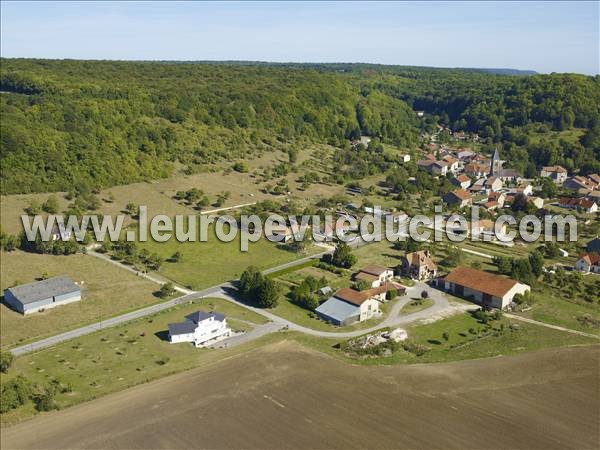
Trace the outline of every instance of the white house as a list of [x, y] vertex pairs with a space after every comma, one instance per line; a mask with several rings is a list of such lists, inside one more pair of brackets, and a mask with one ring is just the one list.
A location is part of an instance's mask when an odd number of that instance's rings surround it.
[[363, 268], [355, 275], [355, 279], [361, 281], [365, 281], [371, 284], [371, 287], [378, 287], [384, 284], [393, 280], [394, 272], [393, 270], [386, 267], [372, 264]]
[[392, 222], [396, 224], [404, 222], [408, 220], [409, 218], [407, 214], [403, 211], [395, 211], [391, 212], [386, 212], [384, 215], [387, 221], [388, 220], [388, 216]]
[[575, 264], [575, 269], [581, 272], [588, 273], [600, 273], [600, 255], [596, 253], [588, 253], [586, 254], [582, 254]]
[[467, 267], [457, 267], [444, 279], [444, 286], [446, 290], [456, 295], [472, 301], [485, 307], [503, 309], [511, 303], [515, 295], [524, 293], [530, 291], [530, 286], [504, 276], [495, 275], [479, 270]]
[[216, 312], [210, 312], [198, 311], [187, 316], [185, 322], [169, 324], [169, 339], [171, 343], [192, 342], [198, 348], [225, 338], [231, 336], [232, 332], [228, 326], [224, 315]]
[[542, 167], [540, 174], [541, 177], [547, 177], [552, 179], [555, 183], [560, 184], [564, 183], [566, 181], [568, 174], [566, 169], [561, 166], [558, 165], [554, 166], [550, 166]]
[[471, 179], [467, 176], [463, 174], [462, 174], [453, 178], [451, 181], [452, 184], [462, 189], [467, 189], [470, 187], [471, 183]]

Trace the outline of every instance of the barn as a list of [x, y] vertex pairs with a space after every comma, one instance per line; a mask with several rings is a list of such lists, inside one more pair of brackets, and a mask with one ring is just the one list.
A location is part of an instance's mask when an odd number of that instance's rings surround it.
[[457, 267], [444, 280], [445, 289], [450, 292], [456, 295], [472, 301], [485, 307], [502, 309], [510, 304], [516, 294], [523, 294], [530, 290], [530, 286], [504, 276], [495, 275], [487, 272], [467, 267]]
[[81, 288], [76, 284], [67, 276], [59, 276], [40, 281], [17, 286], [6, 289], [4, 293], [4, 302], [13, 309], [23, 314], [27, 314], [69, 303], [81, 300]]

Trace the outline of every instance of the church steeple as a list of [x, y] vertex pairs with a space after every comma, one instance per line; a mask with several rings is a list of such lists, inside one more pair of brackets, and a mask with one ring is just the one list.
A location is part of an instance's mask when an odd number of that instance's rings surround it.
[[500, 168], [500, 161], [498, 149], [496, 146], [491, 162], [490, 173], [491, 176], [495, 175], [499, 172]]

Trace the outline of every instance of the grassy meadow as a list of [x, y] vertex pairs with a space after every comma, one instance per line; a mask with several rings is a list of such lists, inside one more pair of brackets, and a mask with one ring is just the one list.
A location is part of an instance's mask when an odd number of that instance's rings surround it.
[[[198, 349], [187, 343], [171, 344], [166, 339], [169, 323], [184, 321], [185, 315], [201, 309], [225, 313], [233, 330], [250, 330], [254, 324], [261, 324], [267, 322], [264, 317], [222, 299], [206, 298], [160, 312], [154, 315], [91, 334], [30, 354], [16, 358], [8, 374], [1, 377], [3, 383], [20, 374], [34, 382], [44, 385], [54, 378], [71, 387], [71, 392], [58, 394], [56, 400], [60, 407], [66, 407], [135, 385], [221, 359], [260, 345], [261, 339], [232, 349]], [[1, 416], [3, 425], [10, 424], [36, 413], [30, 401], [24, 406]]]
[[45, 272], [48, 276], [68, 275], [77, 283], [83, 282], [83, 297], [81, 301], [25, 316], [10, 309], [4, 304], [0, 304], [1, 344], [4, 348], [53, 335], [90, 323], [158, 302], [159, 298], [154, 295], [158, 288], [156, 284], [92, 256], [80, 254], [66, 256], [44, 255], [15, 251], [8, 253], [4, 252], [0, 254], [2, 261], [0, 268], [1, 289], [34, 281], [41, 278]]

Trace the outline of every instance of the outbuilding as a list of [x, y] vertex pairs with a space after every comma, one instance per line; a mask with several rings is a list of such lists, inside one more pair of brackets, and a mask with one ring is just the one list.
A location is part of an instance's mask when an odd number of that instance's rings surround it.
[[6, 289], [4, 295], [4, 300], [10, 307], [24, 315], [35, 312], [74, 302], [81, 300], [81, 288], [76, 284], [67, 276], [59, 276], [44, 280], [13, 287]]
[[504, 276], [495, 275], [487, 272], [467, 267], [457, 267], [444, 280], [445, 289], [450, 292], [458, 296], [472, 301], [485, 307], [503, 309], [511, 303], [516, 294], [523, 294], [530, 290], [530, 286]]

